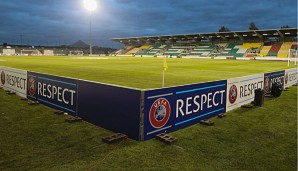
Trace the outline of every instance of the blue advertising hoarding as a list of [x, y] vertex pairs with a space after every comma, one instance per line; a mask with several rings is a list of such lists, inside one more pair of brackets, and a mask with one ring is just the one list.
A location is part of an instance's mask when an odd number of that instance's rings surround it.
[[32, 100], [36, 100], [45, 105], [51, 107], [55, 109], [64, 111], [72, 115], [77, 115], [77, 93], [78, 95], [77, 86], [77, 80], [73, 79], [56, 76], [43, 74], [39, 73], [31, 72], [28, 71], [28, 75], [27, 79], [28, 84], [27, 93], [27, 98]]
[[276, 82], [280, 83], [284, 88], [284, 81], [285, 71], [283, 70], [284, 71], [279, 71], [267, 73], [264, 74], [264, 87], [265, 93], [269, 94], [270, 93], [271, 93], [272, 84]]
[[226, 96], [227, 80], [220, 80], [222, 81], [209, 82], [197, 84], [188, 85], [176, 87], [152, 90], [145, 91], [144, 100], [144, 141], [155, 137], [158, 133], [171, 132], [197, 123], [201, 120], [213, 117], [221, 113], [226, 113]]
[[83, 118], [86, 121], [94, 124], [101, 127], [112, 131], [117, 132], [123, 133], [127, 135], [131, 138], [136, 140], [140, 140], [140, 115], [141, 95], [141, 91], [133, 89], [116, 86], [93, 82], [78, 80], [78, 92], [79, 90], [78, 99], [78, 110], [79, 116]]

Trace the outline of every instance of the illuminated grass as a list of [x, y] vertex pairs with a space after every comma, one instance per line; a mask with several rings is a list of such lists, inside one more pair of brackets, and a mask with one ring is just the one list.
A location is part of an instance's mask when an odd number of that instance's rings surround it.
[[[111, 132], [84, 122], [73, 124], [64, 123], [65, 116], [58, 116], [53, 114], [53, 110], [41, 105], [35, 106], [29, 106], [17, 96], [10, 96], [0, 89], [0, 170], [56, 170], [70, 170], [74, 171], [89, 170], [153, 170], [209, 170], [280, 170], [293, 171], [297, 170], [297, 87], [291, 87], [289, 92], [284, 92], [280, 98], [265, 100], [265, 107], [250, 109], [239, 109], [229, 112], [226, 118], [221, 119], [213, 118], [215, 125], [209, 128], [198, 124], [172, 133], [170, 134], [179, 140], [175, 145], [167, 146], [154, 139], [141, 143], [130, 139], [115, 145], [106, 145], [101, 142], [101, 138], [111, 134]], [[124, 58], [114, 57], [107, 59], [74, 59], [70, 57], [6, 57], [0, 56], [0, 66], [5, 66], [65, 76], [140, 88], [149, 88], [160, 87], [161, 79], [162, 59], [150, 58]], [[168, 71], [166, 71], [166, 86], [177, 85], [215, 80], [247, 75], [266, 71], [286, 68], [286, 62], [208, 60], [188, 59], [168, 59]]]
[[280, 98], [265, 101], [265, 106], [261, 108], [247, 109], [238, 109], [228, 113], [226, 117], [222, 119], [212, 118], [216, 125], [209, 127], [198, 124], [172, 133], [178, 140], [176, 144], [171, 146], [165, 145], [155, 139], [144, 142], [137, 142], [130, 139], [114, 145], [106, 145], [101, 142], [101, 138], [111, 134], [110, 132], [84, 122], [73, 124], [64, 123], [65, 116], [56, 116], [51, 109], [41, 105], [37, 106], [29, 106], [17, 96], [10, 96], [0, 89], [0, 170], [28, 170], [32, 171], [37, 170], [70, 170], [74, 171], [89, 170], [150, 170], [154, 171], [159, 170], [242, 170], [280, 170], [293, 171], [297, 170], [297, 87], [291, 87], [289, 92], [284, 92]]
[[[158, 58], [108, 57], [96, 57], [89, 59], [93, 57], [14, 57], [10, 56], [8, 57], [0, 56], [0, 60], [6, 60], [4, 61], [0, 61], [0, 65], [40, 72], [94, 81], [119, 85], [144, 89], [161, 87], [162, 77], [162, 59]], [[287, 62], [267, 61], [256, 61], [222, 60], [194, 59], [176, 59], [172, 58], [167, 60], [168, 64], [168, 69], [165, 73], [165, 87], [172, 86], [225, 79], [242, 76], [274, 70], [279, 70], [287, 68]]]

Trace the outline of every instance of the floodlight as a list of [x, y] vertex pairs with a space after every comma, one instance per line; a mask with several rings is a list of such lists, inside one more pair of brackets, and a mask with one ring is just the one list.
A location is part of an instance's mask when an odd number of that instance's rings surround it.
[[92, 28], [91, 30], [92, 26], [92, 11], [94, 11], [97, 7], [97, 0], [84, 0], [84, 5], [87, 10], [90, 11], [90, 55], [92, 55]]
[[97, 1], [95, 0], [84, 0], [84, 5], [86, 9], [90, 11], [94, 11], [97, 7]]

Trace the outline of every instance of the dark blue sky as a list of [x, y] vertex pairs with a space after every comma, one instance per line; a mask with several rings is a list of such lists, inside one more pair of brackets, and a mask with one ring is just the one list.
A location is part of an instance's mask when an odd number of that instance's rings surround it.
[[[221, 26], [226, 26], [232, 31], [248, 30], [249, 22], [255, 22], [258, 29], [274, 29], [279, 28], [284, 25], [288, 25], [292, 27], [297, 27], [297, 0], [190, 0], [98, 0], [99, 8], [93, 13], [93, 44], [98, 46], [119, 47], [119, 44], [111, 42], [111, 38], [128, 37], [133, 37], [155, 35], [185, 34], [198, 33], [217, 32]], [[80, 39], [88, 43], [89, 41], [89, 13], [83, 6], [83, 0], [1, 0], [0, 7], [0, 43], [21, 43], [21, 34], [23, 44], [47, 45], [70, 44]]]

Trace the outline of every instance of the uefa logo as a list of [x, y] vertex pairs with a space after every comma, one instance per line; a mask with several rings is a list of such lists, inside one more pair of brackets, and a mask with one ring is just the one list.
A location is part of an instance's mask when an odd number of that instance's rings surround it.
[[34, 77], [30, 77], [28, 81], [28, 92], [30, 96], [34, 96], [36, 92], [36, 82]]
[[155, 101], [152, 105], [150, 109], [149, 115], [149, 119], [151, 124], [154, 128], [160, 128], [166, 125], [170, 117], [170, 115], [171, 109], [170, 104], [168, 100], [164, 98], [160, 98], [156, 100]]
[[235, 103], [235, 102], [237, 99], [237, 93], [238, 95], [237, 91], [237, 87], [234, 85], [233, 84], [230, 88], [229, 93], [229, 101], [231, 104]]
[[266, 93], [268, 93], [270, 88], [270, 81], [269, 77], [266, 77], [264, 83], [264, 89]]
[[1, 84], [4, 85], [5, 83], [5, 74], [3, 70], [1, 73]]

